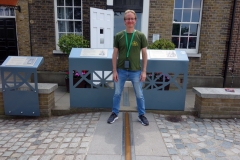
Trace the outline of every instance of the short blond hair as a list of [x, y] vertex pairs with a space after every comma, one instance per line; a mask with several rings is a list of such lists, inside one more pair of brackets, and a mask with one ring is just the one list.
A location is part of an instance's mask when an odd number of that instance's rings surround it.
[[126, 15], [126, 14], [131, 13], [133, 13], [135, 15], [135, 19], [137, 19], [137, 16], [134, 10], [126, 10], [124, 16], [124, 20]]

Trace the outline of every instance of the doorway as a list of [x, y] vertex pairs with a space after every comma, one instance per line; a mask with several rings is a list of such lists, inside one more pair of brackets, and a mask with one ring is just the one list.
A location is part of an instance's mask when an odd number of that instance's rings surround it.
[[17, 42], [16, 31], [16, 27], [15, 18], [0, 18], [0, 63], [3, 63], [8, 56], [18, 56], [18, 49]]

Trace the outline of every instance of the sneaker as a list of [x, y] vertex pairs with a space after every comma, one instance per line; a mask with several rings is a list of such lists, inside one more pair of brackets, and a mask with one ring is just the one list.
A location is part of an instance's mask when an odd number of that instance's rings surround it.
[[150, 124], [149, 123], [147, 119], [144, 115], [140, 115], [138, 118], [138, 119], [142, 124], [142, 125], [146, 126]]
[[108, 119], [108, 121], [107, 122], [112, 124], [112, 123], [116, 122], [114, 121], [118, 119], [118, 116], [114, 113], [112, 111], [112, 113]]

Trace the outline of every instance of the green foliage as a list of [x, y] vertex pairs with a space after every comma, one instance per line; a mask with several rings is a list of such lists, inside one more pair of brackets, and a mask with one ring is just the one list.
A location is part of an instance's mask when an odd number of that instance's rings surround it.
[[148, 46], [148, 49], [157, 49], [170, 50], [174, 50], [175, 48], [174, 42], [173, 44], [170, 40], [163, 39], [159, 39], [161, 40], [157, 40], [153, 43]]
[[58, 45], [59, 46], [61, 51], [67, 54], [70, 54], [72, 48], [89, 48], [89, 41], [84, 39], [84, 37], [79, 35], [69, 34], [61, 36], [59, 40]]

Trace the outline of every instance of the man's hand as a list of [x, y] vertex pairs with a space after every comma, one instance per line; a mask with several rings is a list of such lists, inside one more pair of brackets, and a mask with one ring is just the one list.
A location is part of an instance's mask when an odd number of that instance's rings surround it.
[[143, 82], [145, 81], [146, 77], [146, 72], [144, 71], [142, 71], [140, 77], [140, 81]]
[[117, 71], [113, 71], [113, 80], [116, 82], [118, 82], [118, 75]]

